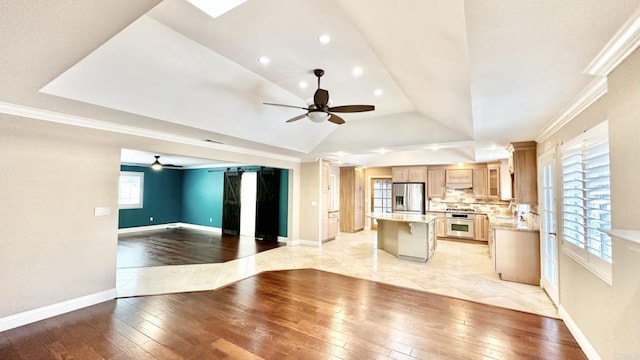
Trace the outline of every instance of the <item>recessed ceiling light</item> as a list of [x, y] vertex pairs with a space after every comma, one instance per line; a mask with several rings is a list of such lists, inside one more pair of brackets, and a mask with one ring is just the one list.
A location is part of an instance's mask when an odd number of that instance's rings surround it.
[[261, 64], [266, 65], [270, 63], [270, 59], [269, 58], [265, 56], [260, 56], [258, 60]]
[[491, 150], [496, 150], [497, 148], [496, 144], [495, 143], [491, 145]]
[[381, 96], [383, 94], [383, 90], [381, 89], [377, 89], [374, 91], [374, 95], [377, 96]]
[[328, 44], [331, 40], [330, 36], [327, 34], [323, 34], [318, 37], [318, 42], [324, 45], [324, 44]]
[[299, 87], [299, 88], [304, 89], [306, 89], [308, 87], [308, 83], [304, 81], [302, 81], [298, 83]]
[[428, 148], [431, 149], [433, 151], [438, 151], [439, 149], [440, 148], [436, 145], [433, 145]]
[[380, 149], [375, 152], [378, 152], [380, 154], [385, 154], [389, 152], [390, 150], [383, 148]]
[[362, 75], [363, 73], [363, 69], [359, 67], [354, 67], [352, 71], [353, 76], [358, 77]]

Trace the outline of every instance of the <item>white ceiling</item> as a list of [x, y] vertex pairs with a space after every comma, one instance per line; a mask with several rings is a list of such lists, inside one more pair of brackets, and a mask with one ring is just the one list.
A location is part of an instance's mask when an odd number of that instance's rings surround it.
[[[1, 25], [3, 57], [0, 72], [0, 100], [65, 112], [137, 127], [190, 134], [199, 139], [215, 139], [228, 144], [305, 158], [326, 157], [367, 166], [484, 161], [505, 157], [507, 142], [531, 140], [593, 79], [582, 72], [639, 4], [640, 0], [436, 0], [391, 2], [379, 0], [250, 0], [214, 19], [185, 0], [143, 0], [130, 7], [127, 0], [78, 4], [72, 1], [25, 3], [0, 0], [8, 21]], [[339, 126], [329, 123], [316, 124], [304, 119], [290, 124], [284, 121], [303, 112], [299, 110], [262, 105], [263, 101], [303, 106], [316, 89], [313, 68], [324, 68], [322, 87], [329, 90], [333, 105], [374, 104], [375, 112], [341, 115], [348, 123]], [[332, 41], [324, 46], [316, 41], [319, 35], [330, 34]], [[272, 60], [265, 67], [256, 60], [263, 55]], [[350, 73], [356, 65], [364, 70], [357, 78]], [[301, 90], [299, 81], [306, 81], [310, 86]], [[374, 96], [375, 88], [383, 90], [382, 96]]]

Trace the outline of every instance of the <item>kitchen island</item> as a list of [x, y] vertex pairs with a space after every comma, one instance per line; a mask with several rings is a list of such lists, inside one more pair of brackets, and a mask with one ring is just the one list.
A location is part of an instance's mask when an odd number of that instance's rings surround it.
[[435, 223], [436, 217], [429, 215], [422, 215], [391, 213], [371, 213], [366, 216], [377, 220], [377, 247], [401, 259], [411, 260], [425, 262], [433, 256], [436, 248]]

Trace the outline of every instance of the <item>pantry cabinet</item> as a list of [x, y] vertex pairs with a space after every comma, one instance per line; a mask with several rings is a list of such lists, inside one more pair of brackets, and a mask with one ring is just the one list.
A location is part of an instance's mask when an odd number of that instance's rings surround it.
[[359, 167], [340, 167], [340, 219], [339, 223], [340, 232], [355, 232], [363, 230], [365, 217], [364, 200], [364, 188], [365, 184], [364, 175], [364, 169]]

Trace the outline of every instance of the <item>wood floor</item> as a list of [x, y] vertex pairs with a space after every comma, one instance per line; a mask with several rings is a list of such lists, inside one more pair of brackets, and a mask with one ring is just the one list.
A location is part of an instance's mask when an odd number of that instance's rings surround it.
[[131, 233], [119, 235], [118, 243], [117, 268], [123, 268], [155, 266], [218, 263], [225, 262], [248, 256], [284, 245], [283, 243], [272, 243], [245, 237], [231, 236], [185, 228], [168, 229]]
[[15, 329], [0, 333], [0, 359], [280, 359], [587, 359], [562, 321], [349, 277], [315, 270], [289, 270], [262, 273], [214, 291], [119, 299]]

